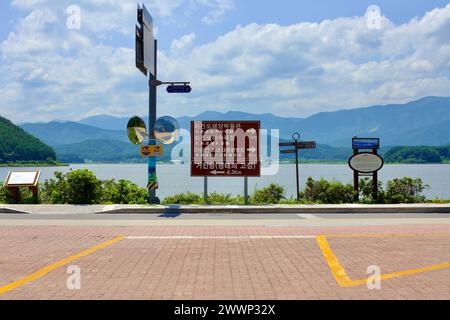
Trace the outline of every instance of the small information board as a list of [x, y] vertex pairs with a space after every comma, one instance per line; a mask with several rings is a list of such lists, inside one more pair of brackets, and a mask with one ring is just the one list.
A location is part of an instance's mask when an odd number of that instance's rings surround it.
[[4, 186], [8, 188], [9, 187], [35, 187], [37, 186], [40, 175], [40, 171], [24, 172], [17, 172], [11, 171], [8, 175], [5, 182]]
[[20, 192], [20, 188], [24, 187], [30, 189], [33, 194], [33, 196], [36, 200], [38, 197], [38, 184], [41, 172], [39, 171], [32, 171], [24, 172], [10, 171], [3, 186], [9, 190], [12, 198], [16, 203], [19, 203], [21, 199]]

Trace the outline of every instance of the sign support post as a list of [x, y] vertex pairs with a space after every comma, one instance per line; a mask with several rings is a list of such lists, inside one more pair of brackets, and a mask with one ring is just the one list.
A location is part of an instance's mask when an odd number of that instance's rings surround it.
[[[359, 203], [359, 193], [360, 189], [359, 182], [360, 176], [372, 176], [372, 197], [374, 201], [379, 201], [378, 178], [378, 171], [384, 166], [384, 161], [378, 153], [378, 149], [380, 148], [380, 138], [362, 138], [354, 137], [352, 141], [353, 156], [349, 160], [349, 165], [354, 173], [354, 179], [355, 201]], [[370, 150], [370, 152], [360, 152], [361, 148], [363, 150]]]
[[296, 148], [295, 156], [296, 158], [296, 182], [297, 198], [297, 202], [301, 201], [300, 200], [300, 186], [299, 169], [299, 162], [298, 149]]
[[[355, 197], [355, 202], [359, 202], [359, 172], [355, 170], [354, 171], [353, 177], [354, 183], [354, 191], [356, 192]], [[359, 150], [357, 149], [353, 149], [353, 155], [356, 156], [359, 152]]]
[[244, 201], [245, 205], [248, 205], [249, 203], [248, 186], [248, 177], [246, 177], [248, 176], [244, 177]]
[[287, 150], [283, 150], [282, 149], [281, 154], [290, 154], [295, 153], [296, 167], [296, 178], [297, 202], [300, 202], [300, 188], [299, 165], [299, 156], [298, 154], [299, 150], [304, 149], [316, 149], [316, 142], [314, 141], [300, 141], [300, 134], [295, 132], [292, 136], [294, 142], [288, 142], [280, 143], [279, 146], [282, 147], [294, 147], [294, 149]]
[[208, 178], [206, 175], [204, 178], [204, 199], [205, 203], [208, 203]]

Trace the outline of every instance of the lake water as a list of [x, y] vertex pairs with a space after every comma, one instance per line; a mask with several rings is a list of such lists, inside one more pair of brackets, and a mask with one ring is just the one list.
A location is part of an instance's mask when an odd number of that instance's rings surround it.
[[[450, 199], [450, 165], [443, 164], [441, 165], [387, 165], [379, 172], [379, 177], [383, 182], [397, 178], [408, 176], [421, 179], [431, 187], [425, 193], [428, 198], [443, 198]], [[41, 168], [41, 181], [52, 178], [55, 171], [66, 171], [80, 169], [88, 169], [94, 172], [99, 179], [124, 179], [132, 181], [145, 188], [147, 181], [147, 166], [143, 164], [77, 164], [69, 167], [47, 168]], [[160, 188], [157, 195], [162, 199], [166, 196], [188, 191], [199, 193], [203, 193], [203, 178], [190, 178], [190, 165], [183, 165], [161, 164], [158, 169]], [[300, 169], [301, 184], [304, 186], [307, 177], [332, 179], [351, 184], [353, 173], [346, 164], [301, 164]], [[295, 174], [295, 164], [282, 164], [277, 175], [258, 178], [249, 178], [249, 193], [253, 192], [256, 187], [260, 188], [272, 183], [277, 183], [284, 186], [289, 196], [294, 195], [296, 187]], [[215, 191], [222, 193], [243, 194], [244, 178], [210, 178], [208, 183], [210, 192]], [[38, 168], [0, 168], [0, 180], [4, 180], [9, 170], [24, 171]]]

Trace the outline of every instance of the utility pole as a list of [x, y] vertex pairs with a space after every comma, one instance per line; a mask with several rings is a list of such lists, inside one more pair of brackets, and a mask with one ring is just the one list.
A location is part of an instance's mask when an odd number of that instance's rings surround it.
[[[156, 123], [157, 117], [157, 86], [153, 84], [155, 84], [157, 77], [157, 41], [155, 38], [154, 43], [154, 75], [149, 71], [149, 140], [148, 142], [150, 146], [157, 145], [154, 129]], [[157, 170], [156, 172], [157, 158], [155, 157], [148, 157], [148, 187], [153, 183], [157, 182]], [[149, 196], [148, 200], [150, 204], [160, 204], [160, 199], [156, 195], [156, 189], [148, 188]]]
[[[147, 134], [144, 121], [138, 117], [133, 117], [128, 129], [132, 133], [129, 137], [131, 142], [135, 144], [141, 144], [146, 138], [137, 138], [135, 131], [142, 135], [142, 131], [148, 135], [148, 146], [143, 146], [150, 150], [154, 150], [143, 155], [141, 148], [141, 156], [149, 156], [148, 161], [148, 202], [151, 204], [160, 204], [160, 199], [156, 196], [156, 191], [159, 187], [157, 172], [157, 156], [162, 156], [162, 148], [157, 148], [158, 141], [164, 144], [172, 144], [176, 138], [174, 136], [169, 141], [160, 137], [157, 131], [155, 133], [155, 126], [159, 126], [159, 119], [157, 122], [157, 87], [164, 84], [171, 84], [167, 89], [168, 93], [190, 93], [192, 89], [189, 85], [191, 82], [162, 82], [157, 79], [157, 41], [154, 36], [153, 18], [143, 4], [142, 7], [138, 4], [137, 9], [137, 18], [139, 25], [136, 26], [136, 67], [148, 78], [149, 94], [149, 124], [148, 132]], [[161, 126], [165, 126], [164, 122], [169, 118], [171, 122], [176, 124], [171, 126], [174, 135], [178, 135], [179, 126], [175, 119], [168, 117], [163, 117]], [[167, 127], [162, 131], [167, 134]], [[135, 127], [134, 121], [140, 125]]]

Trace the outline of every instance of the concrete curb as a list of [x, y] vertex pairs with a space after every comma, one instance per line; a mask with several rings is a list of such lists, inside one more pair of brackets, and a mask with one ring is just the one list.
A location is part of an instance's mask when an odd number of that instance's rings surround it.
[[0, 214], [201, 214], [220, 213], [224, 214], [229, 213], [252, 214], [362, 214], [372, 214], [376, 213], [393, 214], [418, 213], [450, 213], [450, 204], [414, 204], [392, 205], [353, 205], [253, 205], [249, 206], [237, 205], [185, 205], [179, 206], [175, 205], [169, 206], [121, 205], [107, 205], [84, 206], [62, 205], [14, 205], [0, 206]]
[[391, 213], [393, 214], [412, 213], [450, 213], [450, 204], [440, 205], [425, 205], [422, 204], [418, 205], [326, 205], [299, 205], [251, 206], [157, 206], [133, 206], [110, 208], [106, 209], [98, 214], [189, 214], [228, 213], [255, 214], [272, 214], [276, 213], [283, 214], [349, 214]]
[[30, 213], [26, 211], [13, 209], [6, 207], [0, 207], [0, 214], [30, 214]]

